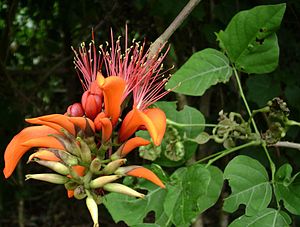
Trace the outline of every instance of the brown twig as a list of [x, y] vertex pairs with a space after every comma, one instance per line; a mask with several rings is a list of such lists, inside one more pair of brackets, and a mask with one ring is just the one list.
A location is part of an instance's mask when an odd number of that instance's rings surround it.
[[291, 142], [285, 141], [280, 141], [272, 145], [269, 146], [278, 147], [283, 147], [296, 149], [300, 150], [300, 144], [298, 143]]
[[171, 36], [183, 22], [192, 11], [200, 2], [202, 0], [190, 0], [187, 4], [178, 15], [165, 31], [155, 40], [155, 42], [151, 44], [148, 58], [152, 58], [158, 51], [168, 40]]

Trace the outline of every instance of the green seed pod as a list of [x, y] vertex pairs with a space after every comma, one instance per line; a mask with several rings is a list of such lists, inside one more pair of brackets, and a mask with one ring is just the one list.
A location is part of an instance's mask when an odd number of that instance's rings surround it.
[[67, 177], [57, 174], [43, 173], [45, 174], [29, 174], [25, 176], [27, 178], [24, 180], [32, 179], [44, 181], [51, 183], [58, 184], [63, 184], [67, 183], [70, 179]]
[[127, 195], [134, 197], [143, 198], [145, 197], [145, 195], [134, 190], [129, 187], [126, 186], [122, 184], [116, 183], [108, 183], [103, 186], [104, 191], [105, 190], [111, 192], [115, 192]]
[[47, 167], [60, 174], [65, 175], [69, 174], [69, 168], [63, 164], [59, 162], [53, 161], [36, 160], [35, 161], [35, 162], [43, 166]]
[[111, 175], [107, 176], [102, 176], [95, 179], [90, 182], [90, 188], [94, 189], [96, 188], [100, 188], [104, 186], [105, 184], [110, 183], [122, 177], [123, 176], [117, 175]]

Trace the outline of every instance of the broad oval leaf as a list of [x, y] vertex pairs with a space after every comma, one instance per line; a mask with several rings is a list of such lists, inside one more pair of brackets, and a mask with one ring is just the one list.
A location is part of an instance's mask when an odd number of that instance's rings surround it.
[[173, 91], [177, 93], [180, 93], [188, 95], [199, 96], [203, 95], [205, 91], [213, 85], [222, 82], [224, 83], [227, 82], [232, 74], [232, 69], [229, 64], [227, 57], [221, 52], [210, 48], [208, 48], [193, 54], [188, 60], [171, 78], [166, 85], [166, 89], [171, 89], [175, 88]]
[[268, 175], [265, 169], [258, 161], [247, 156], [239, 155], [229, 162], [224, 171], [224, 178], [228, 179], [231, 189], [232, 193], [225, 199], [223, 209], [228, 212], [232, 212], [236, 211], [239, 205], [242, 204], [246, 205], [246, 215], [253, 215], [258, 212], [266, 208], [269, 204], [271, 200], [272, 194], [272, 189], [270, 184]]
[[170, 183], [167, 187], [168, 190], [165, 201], [164, 206], [165, 213], [169, 216], [175, 226], [190, 226], [192, 220], [196, 217], [201, 213], [210, 207], [215, 204], [219, 197], [221, 190], [223, 184], [222, 173], [218, 168], [214, 167], [205, 168], [203, 165], [198, 164], [188, 167], [184, 167], [179, 169], [172, 174]]
[[275, 178], [275, 194], [278, 201], [282, 200], [285, 208], [291, 213], [296, 215], [300, 215], [300, 175], [299, 177], [300, 172], [298, 172], [295, 176], [291, 177], [292, 169], [291, 165], [290, 164], [286, 164], [282, 166], [281, 166], [276, 173]]
[[269, 208], [267, 208], [252, 216], [248, 216], [244, 215], [233, 221], [229, 226], [230, 227], [261, 227], [265, 226], [272, 227], [289, 227], [291, 223], [291, 218], [284, 212]]
[[286, 5], [284, 4], [279, 4], [275, 5], [269, 5], [254, 7], [253, 9], [242, 11], [235, 15], [230, 22], [225, 30], [226, 31], [220, 31], [217, 35], [218, 40], [220, 43], [220, 47], [225, 51], [229, 58], [235, 65], [238, 70], [248, 73], [255, 73], [259, 74], [272, 72], [278, 66], [279, 50], [277, 39], [275, 32], [279, 27], [285, 11]]

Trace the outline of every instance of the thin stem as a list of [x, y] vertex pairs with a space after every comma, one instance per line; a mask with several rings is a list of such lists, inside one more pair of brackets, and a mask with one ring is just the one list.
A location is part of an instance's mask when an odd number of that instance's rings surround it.
[[216, 161], [221, 158], [231, 153], [247, 147], [252, 146], [256, 146], [260, 144], [262, 142], [258, 141], [251, 141], [247, 143], [233, 148], [224, 150], [220, 152], [217, 152], [221, 154], [216, 157], [212, 159], [210, 159], [206, 166], [207, 167], [209, 166]]
[[[271, 170], [271, 174], [272, 176], [271, 181], [273, 185], [274, 186], [275, 186], [274, 183], [276, 168], [274, 163], [271, 158], [267, 149], [266, 143], [263, 143], [262, 146], [269, 161], [270, 166]], [[274, 188], [275, 190], [275, 187]]]
[[224, 150], [219, 152], [218, 152], [205, 157], [193, 163], [193, 164], [197, 163], [195, 164], [203, 162], [214, 157], [219, 155], [224, 152]]
[[[267, 157], [268, 158], [271, 170], [271, 174], [272, 176], [271, 181], [274, 189], [275, 191], [275, 187], [274, 183], [275, 177], [276, 167], [268, 152], [266, 142], [262, 143], [263, 150], [264, 150]], [[237, 81], [241, 97], [242, 97], [244, 104], [250, 117], [252, 116], [252, 112], [251, 109], [250, 109], [244, 94], [241, 84], [238, 74], [234, 66], [233, 68], [234, 73]], [[253, 118], [251, 118], [251, 121], [256, 134], [260, 137], [260, 134], [257, 127], [255, 122]], [[279, 204], [277, 200], [278, 209], [279, 208]]]
[[171, 36], [183, 22], [197, 5], [202, 1], [200, 0], [190, 0], [187, 4], [178, 15], [165, 31], [160, 35], [150, 47], [150, 50], [148, 58], [153, 58], [151, 57], [155, 56], [158, 51], [168, 40]]
[[216, 127], [220, 126], [220, 127], [223, 125], [211, 124], [186, 124], [175, 122], [169, 119], [167, 119], [167, 124], [169, 124], [179, 127]]
[[[244, 94], [241, 84], [238, 73], [237, 72], [234, 66], [233, 68], [234, 74], [237, 82], [240, 94], [245, 106], [248, 113], [250, 117], [251, 117], [252, 113], [250, 109]], [[255, 122], [253, 118], [251, 118], [251, 120], [253, 127], [255, 131], [259, 136], [260, 134], [258, 130]]]

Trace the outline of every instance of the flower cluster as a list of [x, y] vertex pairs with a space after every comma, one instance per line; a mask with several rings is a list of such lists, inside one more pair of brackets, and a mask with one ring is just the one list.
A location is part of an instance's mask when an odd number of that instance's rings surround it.
[[[137, 42], [133, 42], [132, 46], [127, 47], [127, 32], [126, 30], [125, 43], [125, 49], [121, 50], [120, 38], [115, 42], [112, 34], [111, 46], [101, 47], [98, 54], [93, 38], [87, 49], [83, 42], [78, 52], [73, 49], [75, 54], [75, 65], [84, 90], [81, 101], [68, 107], [66, 114], [53, 114], [25, 120], [29, 123], [36, 125], [27, 127], [20, 132], [11, 140], [4, 153], [5, 165], [3, 172], [6, 178], [10, 177], [23, 155], [32, 148], [36, 149], [34, 153], [30, 155], [28, 162], [34, 162], [51, 169], [56, 173], [27, 174], [25, 179], [35, 179], [57, 184], [64, 184], [67, 191], [68, 197], [74, 197], [78, 199], [85, 199], [95, 226], [98, 226], [98, 211], [97, 204], [101, 203], [101, 195], [105, 192], [116, 192], [143, 199], [145, 195], [117, 182], [124, 176], [132, 176], [146, 179], [165, 189], [163, 182], [150, 170], [141, 166], [123, 166], [126, 162], [126, 155], [137, 147], [147, 145], [152, 142], [134, 135], [137, 130], [147, 130], [153, 142], [156, 146], [160, 145], [166, 129], [166, 117], [163, 111], [158, 108], [149, 108], [153, 103], [170, 91], [163, 91], [164, 86], [168, 79], [164, 77], [162, 70], [162, 62], [168, 50], [163, 55], [160, 48], [156, 56], [149, 57], [149, 50], [145, 50], [145, 42], [142, 46]], [[126, 114], [124, 110], [130, 109]], [[103, 76], [106, 71], [107, 77]]]

